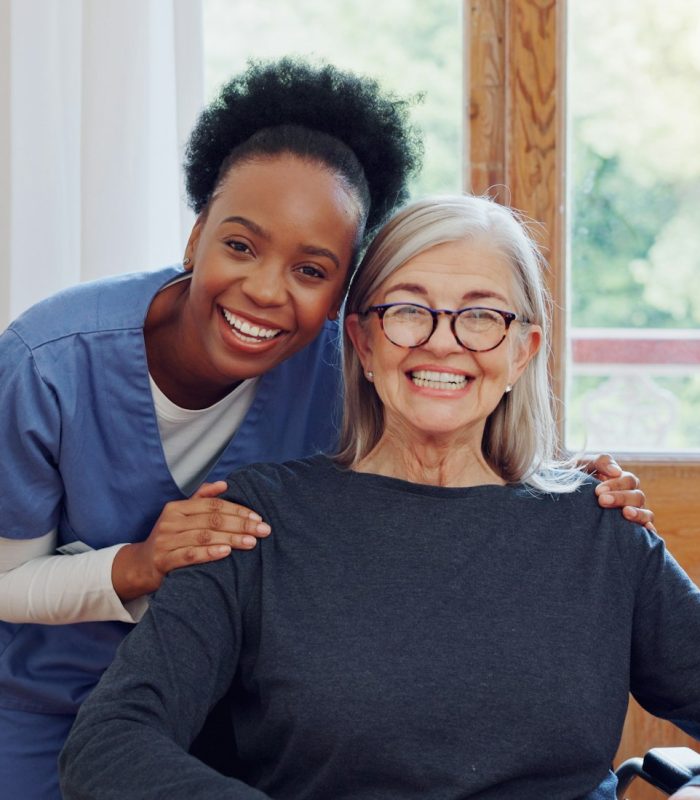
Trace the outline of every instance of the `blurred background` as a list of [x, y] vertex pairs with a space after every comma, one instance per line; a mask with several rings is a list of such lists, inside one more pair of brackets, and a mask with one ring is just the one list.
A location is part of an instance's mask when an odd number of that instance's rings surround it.
[[[248, 59], [298, 54], [372, 75], [397, 94], [414, 98], [413, 118], [426, 137], [425, 165], [412, 193], [469, 191], [468, 15], [462, 0], [358, 0], [330, 3], [325, 0], [77, 0], [0, 0], [0, 100], [5, 111], [0, 117], [0, 323], [3, 327], [28, 305], [70, 283], [120, 271], [151, 269], [179, 259], [193, 218], [184, 205], [179, 166], [186, 137], [199, 109], [228, 77], [244, 68]], [[570, 0], [566, 5], [566, 108], [567, 250], [565, 436], [569, 449], [700, 453], [700, 5], [683, 0]]]

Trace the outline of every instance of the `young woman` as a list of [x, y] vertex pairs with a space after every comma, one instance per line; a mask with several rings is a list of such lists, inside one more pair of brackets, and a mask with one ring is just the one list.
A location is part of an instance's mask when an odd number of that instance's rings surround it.
[[[332, 448], [336, 438], [335, 411], [340, 392], [335, 320], [355, 258], [367, 237], [405, 195], [407, 178], [418, 166], [420, 147], [408, 123], [406, 104], [383, 95], [376, 84], [326, 67], [318, 69], [285, 60], [255, 67], [231, 81], [201, 117], [189, 143], [186, 168], [189, 199], [198, 216], [185, 252], [184, 266], [81, 285], [37, 305], [13, 323], [0, 339], [0, 405], [3, 409], [0, 516], [0, 706], [0, 781], [10, 796], [28, 799], [58, 796], [54, 761], [76, 712], [166, 574], [179, 566], [226, 557], [231, 548], [251, 548], [270, 528], [244, 507], [215, 498], [226, 486], [219, 481], [237, 467], [256, 461], [281, 461]], [[615, 501], [641, 505], [639, 494], [620, 492]], [[608, 488], [633, 489], [630, 477], [624, 476]]]

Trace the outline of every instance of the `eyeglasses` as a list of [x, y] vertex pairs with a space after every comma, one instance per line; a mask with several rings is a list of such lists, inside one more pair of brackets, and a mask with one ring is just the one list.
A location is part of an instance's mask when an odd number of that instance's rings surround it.
[[409, 348], [419, 347], [427, 342], [436, 330], [440, 315], [450, 316], [451, 331], [459, 345], [473, 352], [485, 352], [495, 349], [503, 342], [513, 321], [528, 322], [515, 313], [486, 307], [468, 307], [458, 310], [436, 309], [413, 303], [391, 303], [370, 306], [360, 315], [365, 316], [371, 313], [377, 313], [383, 331], [387, 339], [397, 346]]

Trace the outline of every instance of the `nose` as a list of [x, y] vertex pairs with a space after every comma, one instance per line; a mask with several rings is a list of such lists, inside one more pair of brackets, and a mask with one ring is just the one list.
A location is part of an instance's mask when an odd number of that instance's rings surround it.
[[242, 291], [253, 303], [261, 307], [268, 307], [279, 306], [285, 303], [287, 298], [287, 289], [285, 281], [285, 273], [283, 267], [271, 260], [257, 262], [246, 275], [241, 285]]
[[438, 318], [437, 325], [431, 337], [422, 347], [428, 350], [436, 356], [443, 357], [455, 353], [463, 353], [464, 349], [456, 339], [452, 331], [450, 315], [442, 314]]

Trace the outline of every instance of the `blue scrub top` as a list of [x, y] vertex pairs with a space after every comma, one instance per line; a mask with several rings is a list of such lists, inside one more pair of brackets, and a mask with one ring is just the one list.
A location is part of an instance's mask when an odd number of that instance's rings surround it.
[[[76, 286], [32, 307], [0, 336], [0, 535], [10, 538], [34, 538], [57, 528], [59, 545], [79, 539], [94, 548], [145, 540], [167, 501], [184, 499], [165, 462], [150, 388], [143, 330], [145, 317], [154, 295], [183, 270], [172, 267], [155, 272], [131, 274]], [[332, 449], [336, 441], [341, 388], [338, 352], [338, 325], [328, 322], [316, 340], [258, 380], [255, 398], [243, 422], [205, 480], [224, 479], [232, 470], [255, 461], [282, 461]], [[116, 648], [132, 626], [118, 621], [54, 626], [0, 623], [0, 706], [44, 713], [74, 713], [114, 657]]]

